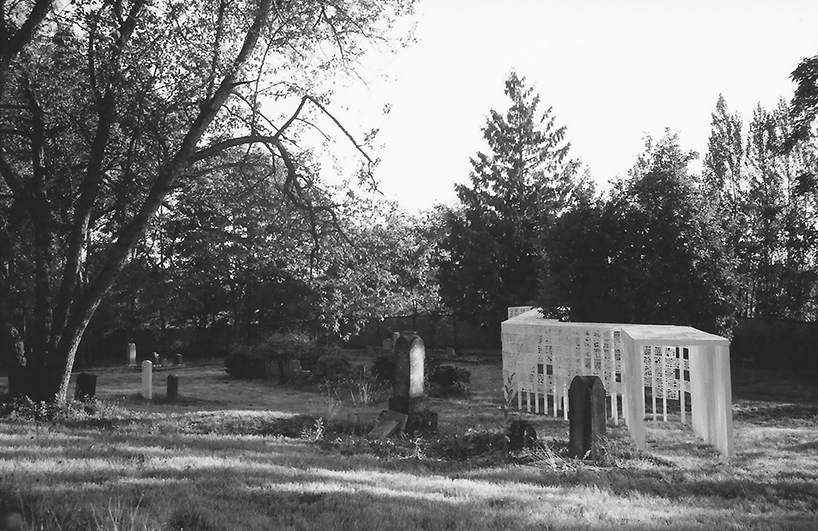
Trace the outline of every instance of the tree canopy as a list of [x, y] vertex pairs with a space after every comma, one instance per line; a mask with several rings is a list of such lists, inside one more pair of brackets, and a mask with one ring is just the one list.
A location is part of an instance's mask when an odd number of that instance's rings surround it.
[[[3, 3], [0, 24], [0, 168], [3, 179], [0, 194], [0, 347], [14, 358], [12, 379], [15, 389], [38, 399], [65, 398], [76, 349], [92, 315], [129, 261], [160, 208], [173, 202], [176, 192], [216, 170], [212, 162], [229, 153], [240, 164], [256, 164], [258, 153], [247, 146], [260, 146], [288, 201], [306, 212], [311, 229], [333, 220], [332, 207], [310, 194], [317, 170], [301, 143], [303, 129], [326, 123], [334, 127], [342, 126], [330, 113], [331, 78], [351, 66], [373, 40], [388, 41], [392, 22], [412, 9], [412, 1], [388, 0], [357, 2], [244, 0], [146, 1], [142, 0], [69, 3], [58, 7], [49, 0]], [[369, 161], [362, 143], [354, 142], [366, 165]]]

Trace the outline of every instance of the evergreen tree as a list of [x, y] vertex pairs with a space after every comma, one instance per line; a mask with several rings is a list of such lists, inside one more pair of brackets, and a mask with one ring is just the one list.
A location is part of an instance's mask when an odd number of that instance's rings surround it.
[[537, 113], [540, 99], [516, 72], [511, 73], [504, 87], [511, 104], [504, 115], [492, 109], [483, 129], [483, 136], [489, 147], [488, 154], [480, 152], [471, 161], [473, 167], [469, 184], [455, 186], [461, 204], [446, 214], [447, 236], [442, 243], [442, 258], [439, 263], [440, 292], [444, 303], [462, 317], [483, 325], [495, 324], [505, 318], [507, 306], [532, 304], [538, 295], [538, 271], [541, 261], [537, 243], [540, 234], [569, 203], [577, 187], [578, 162], [568, 159], [570, 144], [565, 141], [566, 127], [557, 125], [551, 107], [542, 114]]

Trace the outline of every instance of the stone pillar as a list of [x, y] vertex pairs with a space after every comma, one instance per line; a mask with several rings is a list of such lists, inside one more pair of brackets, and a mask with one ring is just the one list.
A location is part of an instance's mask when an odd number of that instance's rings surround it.
[[96, 375], [86, 373], [82, 373], [77, 376], [75, 390], [75, 400], [84, 401], [95, 397], [95, 392], [97, 379]]
[[126, 364], [129, 366], [136, 366], [136, 347], [135, 343], [128, 343], [126, 349]]
[[389, 402], [391, 410], [407, 414], [411, 413], [416, 409], [417, 403], [424, 397], [424, 377], [425, 347], [422, 339], [413, 331], [401, 332], [394, 344], [395, 373], [393, 380], [393, 395]]
[[142, 364], [142, 397], [148, 399], [148, 400], [152, 399], [152, 373], [153, 365], [151, 361], [145, 360]]
[[570, 429], [569, 446], [569, 452], [572, 457], [582, 458], [590, 451], [591, 458], [595, 460], [601, 457], [606, 429], [605, 389], [600, 378], [596, 376], [577, 376], [572, 380], [569, 390], [569, 425]]
[[178, 385], [179, 379], [178, 375], [172, 374], [167, 377], [167, 392], [166, 396], [168, 401], [175, 401], [178, 397]]

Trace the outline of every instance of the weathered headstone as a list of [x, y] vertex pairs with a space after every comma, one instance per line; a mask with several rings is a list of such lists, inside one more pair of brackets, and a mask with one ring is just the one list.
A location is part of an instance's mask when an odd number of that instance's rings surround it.
[[154, 366], [158, 366], [161, 364], [161, 360], [159, 355], [156, 351], [151, 354], [151, 360]]
[[174, 361], [177, 366], [179, 366], [183, 364], [183, 355], [179, 353], [176, 353], [174, 357]]
[[386, 349], [387, 350], [392, 351], [394, 346], [393, 344], [393, 340], [390, 338], [384, 338], [382, 341], [382, 348]]
[[151, 361], [145, 360], [142, 364], [142, 389], [141, 393], [142, 397], [148, 399], [148, 400], [152, 399], [152, 373], [153, 365]]
[[178, 397], [178, 390], [179, 378], [177, 374], [172, 374], [167, 377], [167, 392], [166, 396], [168, 401], [175, 401]]
[[603, 447], [606, 428], [605, 390], [601, 380], [598, 376], [577, 376], [572, 380], [569, 390], [569, 452], [572, 457], [584, 458], [590, 452], [591, 458], [595, 460], [600, 458]]
[[80, 373], [77, 377], [75, 391], [75, 400], [84, 401], [94, 398], [96, 388], [97, 376], [92, 374], [84, 373]]
[[126, 349], [126, 364], [129, 366], [136, 366], [136, 347], [135, 343], [128, 343]]
[[395, 371], [393, 381], [393, 395], [389, 400], [390, 409], [396, 411], [407, 414], [412, 413], [415, 409], [418, 402], [424, 395], [424, 377], [425, 347], [422, 339], [413, 331], [401, 333], [397, 339], [394, 346]]

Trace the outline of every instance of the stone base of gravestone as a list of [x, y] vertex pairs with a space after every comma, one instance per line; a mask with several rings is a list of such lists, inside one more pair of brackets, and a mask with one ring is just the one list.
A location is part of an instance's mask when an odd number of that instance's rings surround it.
[[82, 373], [77, 375], [74, 400], [84, 401], [95, 398], [97, 377], [98, 376], [86, 373]]
[[413, 435], [431, 433], [437, 432], [438, 424], [438, 413], [430, 410], [425, 410], [423, 411], [416, 411], [408, 414], [405, 431], [408, 435]]
[[581, 458], [588, 456], [595, 460], [601, 458], [606, 430], [605, 390], [600, 378], [596, 376], [577, 376], [572, 380], [569, 390], [569, 453], [572, 457]]
[[423, 398], [408, 398], [393, 396], [389, 398], [389, 410], [399, 412], [407, 415], [419, 411], [423, 403]]
[[173, 374], [167, 377], [167, 392], [166, 396], [168, 401], [175, 401], [178, 397], [178, 391], [179, 379], [178, 375]]
[[529, 422], [517, 420], [511, 423], [507, 433], [509, 450], [514, 451], [519, 451], [523, 449], [532, 447], [537, 440], [537, 435], [535, 429]]

